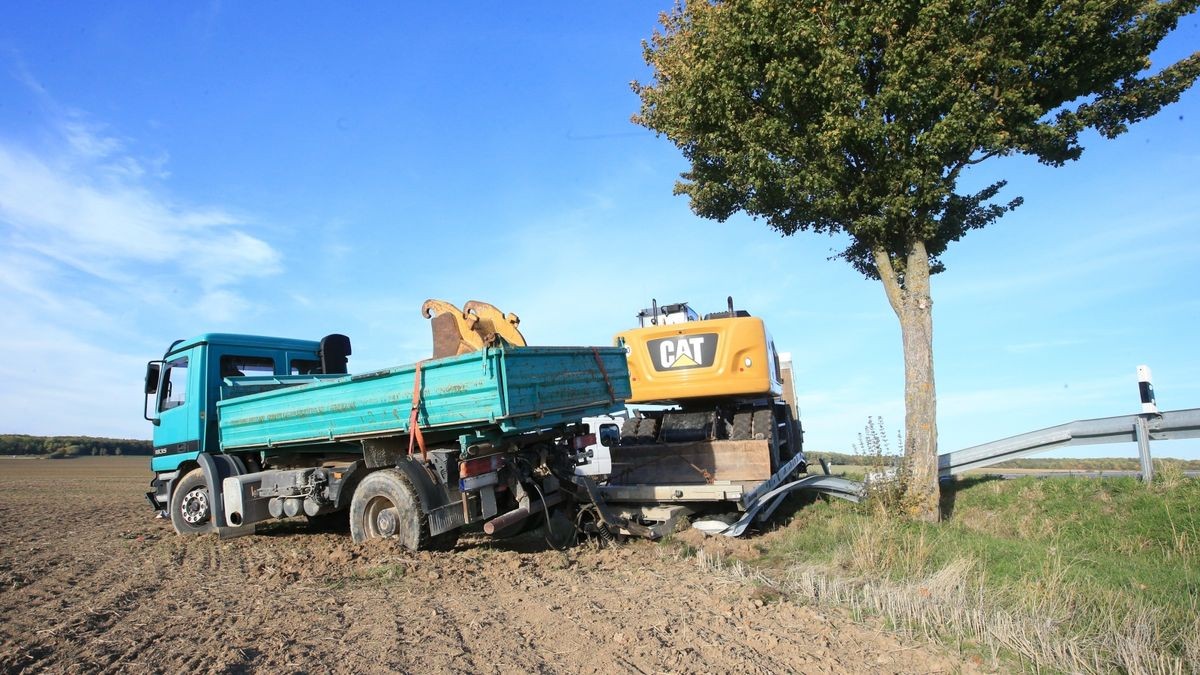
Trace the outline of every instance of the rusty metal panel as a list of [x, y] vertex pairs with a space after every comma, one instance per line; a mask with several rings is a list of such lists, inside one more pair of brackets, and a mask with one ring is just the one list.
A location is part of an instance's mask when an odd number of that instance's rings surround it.
[[440, 314], [433, 317], [430, 324], [432, 332], [433, 352], [433, 358], [438, 359], [459, 354], [463, 338], [454, 317], [449, 314]]
[[[508, 435], [541, 429], [619, 410], [630, 391], [623, 349], [611, 347], [526, 347], [522, 348], [496, 348], [422, 362], [418, 421], [428, 442], [445, 442], [465, 433], [486, 430]], [[307, 445], [408, 434], [416, 368], [414, 364], [241, 396], [218, 403], [222, 449]]]
[[724, 481], [762, 481], [771, 478], [770, 442], [765, 440], [732, 441], [719, 440], [688, 443], [624, 446], [611, 448], [612, 468], [609, 485], [672, 484], [711, 484]]

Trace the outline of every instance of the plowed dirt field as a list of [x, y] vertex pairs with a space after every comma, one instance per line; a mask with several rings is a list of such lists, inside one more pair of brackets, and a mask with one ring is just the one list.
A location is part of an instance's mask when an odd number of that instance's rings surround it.
[[141, 496], [149, 479], [147, 458], [0, 459], [0, 672], [465, 672], [659, 673], [664, 672], [954, 672], [974, 669], [955, 655], [852, 622], [836, 613], [758, 594], [751, 585], [703, 572], [694, 562], [679, 558], [674, 547], [638, 542], [602, 550], [583, 545], [562, 553], [548, 548], [537, 535], [502, 543], [466, 535], [451, 553], [412, 554], [383, 543], [356, 547], [347, 535], [309, 533], [304, 523], [279, 523], [261, 534], [221, 542], [213, 535], [189, 539], [177, 537], [166, 520], [156, 520]]

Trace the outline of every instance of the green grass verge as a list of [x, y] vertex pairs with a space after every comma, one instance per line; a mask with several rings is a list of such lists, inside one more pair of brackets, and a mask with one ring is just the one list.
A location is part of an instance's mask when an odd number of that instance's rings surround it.
[[[943, 486], [943, 502], [950, 519], [936, 525], [900, 521], [882, 514], [878, 505], [816, 502], [792, 513], [793, 525], [768, 539], [767, 550], [752, 564], [768, 568], [818, 567], [843, 578], [883, 580], [929, 593], [920, 586], [946, 577], [938, 573], [951, 568], [961, 571], [954, 579], [977, 589], [973, 597], [990, 606], [1041, 622], [1098, 654], [1091, 662], [1098, 668], [1130, 669], [1174, 670], [1175, 666], [1200, 663], [1200, 481], [1172, 476], [1150, 487], [1130, 478], [1102, 479], [1069, 478], [1001, 480], [992, 478], [971, 478]], [[1092, 670], [1073, 660], [1056, 664], [1051, 660], [1034, 666]]]

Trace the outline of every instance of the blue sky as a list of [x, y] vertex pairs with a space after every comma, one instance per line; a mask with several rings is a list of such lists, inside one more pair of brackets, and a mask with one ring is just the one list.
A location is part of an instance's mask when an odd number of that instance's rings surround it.
[[[483, 4], [451, 9], [403, 4], [163, 3], [12, 3], [0, 28], [0, 412], [0, 432], [150, 437], [139, 411], [143, 366], [176, 338], [217, 330], [310, 338], [341, 331], [354, 340], [353, 370], [395, 365], [429, 356], [429, 328], [418, 312], [423, 299], [485, 300], [522, 316], [522, 329], [533, 344], [608, 344], [650, 300], [689, 301], [702, 312], [721, 309], [726, 295], [768, 322], [779, 349], [792, 352], [809, 450], [849, 450], [869, 416], [880, 415], [892, 430], [902, 423], [902, 369], [898, 325], [878, 285], [829, 257], [841, 242], [805, 233], [786, 239], [742, 215], [722, 224], [698, 219], [670, 189], [685, 164], [673, 145], [628, 121], [638, 104], [628, 82], [649, 77], [639, 46], [669, 3]], [[1024, 196], [1025, 206], [951, 247], [933, 287], [941, 448], [949, 450], [1075, 419], [1137, 412], [1135, 366], [1151, 365], [1162, 409], [1200, 408], [1200, 94], [1194, 92], [1113, 142], [1089, 136], [1082, 160], [1057, 170], [1020, 157], [989, 161], [967, 176], [963, 188], [1007, 177], [1005, 197]], [[1200, 19], [1192, 15], [1164, 44], [1155, 62], [1174, 61], [1200, 46]], [[1200, 443], [1156, 443], [1155, 454], [1200, 457]], [[1109, 445], [1090, 454], [1133, 454], [1132, 448]]]

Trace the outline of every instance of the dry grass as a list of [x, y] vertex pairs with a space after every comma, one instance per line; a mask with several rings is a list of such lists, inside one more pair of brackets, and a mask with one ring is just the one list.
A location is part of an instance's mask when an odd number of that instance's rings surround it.
[[970, 479], [947, 489], [953, 515], [939, 526], [908, 522], [887, 516], [889, 509], [876, 504], [815, 503], [794, 511], [792, 524], [771, 537], [767, 553], [749, 563], [724, 561], [699, 551], [698, 563], [744, 577], [798, 599], [844, 607], [857, 615], [880, 616], [899, 630], [936, 639], [993, 661], [997, 668], [1083, 672], [1184, 673], [1200, 670], [1200, 481], [1167, 477], [1148, 487], [1133, 479], [1031, 478], [1009, 481]]
[[[1036, 606], [1015, 609], [1003, 606], [977, 577], [978, 563], [968, 559], [955, 559], [924, 577], [903, 582], [847, 576], [839, 570], [810, 566], [793, 566], [780, 575], [700, 549], [694, 553], [698, 566], [711, 573], [720, 573], [768, 589], [768, 594], [849, 610], [857, 621], [869, 616], [882, 617], [895, 629], [908, 635], [944, 643], [989, 659], [993, 668], [1006, 669], [1019, 663], [1035, 671], [1049, 670], [1078, 673], [1108, 673], [1113, 672], [1179, 674], [1195, 672], [1200, 654], [1200, 618], [1195, 621], [1187, 636], [1164, 636], [1160, 631], [1161, 622], [1147, 608], [1133, 614], [1109, 613], [1106, 625], [1086, 633], [1079, 633], [1069, 620], [1079, 601], [1068, 594], [1034, 591]], [[1182, 644], [1182, 654], [1170, 653], [1162, 648], [1173, 640]], [[881, 563], [876, 555], [865, 566]], [[1046, 587], [1063, 588], [1052, 581]]]

